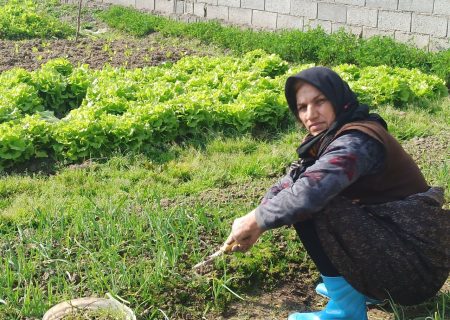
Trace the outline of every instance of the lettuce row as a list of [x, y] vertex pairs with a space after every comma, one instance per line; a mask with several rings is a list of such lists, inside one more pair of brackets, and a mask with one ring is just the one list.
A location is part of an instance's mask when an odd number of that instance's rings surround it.
[[[280, 57], [257, 50], [238, 58], [229, 56], [215, 57], [186, 57], [174, 64], [130, 70], [106, 66], [101, 70], [91, 70], [86, 65], [74, 67], [65, 59], [54, 59], [33, 72], [15, 69], [0, 74], [0, 167], [4, 168], [29, 159], [39, 157], [50, 157], [63, 161], [73, 162], [92, 157], [105, 156], [116, 151], [136, 151], [182, 138], [194, 137], [205, 132], [231, 130], [244, 133], [255, 129], [274, 130], [289, 116], [284, 97], [283, 87], [287, 76], [311, 65], [300, 65], [290, 68]], [[359, 68], [351, 65], [342, 65], [335, 68], [357, 93], [361, 101], [373, 105], [391, 103], [400, 108], [407, 103], [447, 95], [447, 90], [443, 81], [437, 77], [423, 74], [419, 71], [396, 68], [380, 67]]]

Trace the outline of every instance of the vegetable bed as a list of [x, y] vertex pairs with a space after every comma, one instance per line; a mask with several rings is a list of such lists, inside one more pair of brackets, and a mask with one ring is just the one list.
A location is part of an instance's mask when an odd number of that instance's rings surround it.
[[[71, 162], [94, 157], [103, 157], [118, 151], [140, 151], [178, 139], [198, 136], [207, 131], [224, 131], [231, 130], [241, 133], [262, 129], [270, 132], [279, 128], [288, 117], [283, 90], [285, 79], [290, 75], [311, 65], [294, 66], [290, 69], [287, 63], [275, 54], [269, 55], [260, 49], [246, 54], [242, 58], [230, 57], [186, 57], [175, 63], [166, 63], [160, 66], [129, 70], [122, 68], [105, 67], [101, 70], [93, 70], [85, 66], [75, 67], [67, 60], [61, 58], [47, 62], [40, 70], [29, 72], [22, 69], [14, 69], [0, 74], [0, 166], [5, 168], [32, 158], [48, 157]], [[389, 103], [400, 109], [410, 102], [422, 102], [447, 95], [444, 81], [434, 75], [426, 75], [417, 70], [409, 70], [400, 68], [374, 67], [359, 68], [351, 65], [344, 65], [334, 68], [350, 83], [362, 102], [377, 106]]]

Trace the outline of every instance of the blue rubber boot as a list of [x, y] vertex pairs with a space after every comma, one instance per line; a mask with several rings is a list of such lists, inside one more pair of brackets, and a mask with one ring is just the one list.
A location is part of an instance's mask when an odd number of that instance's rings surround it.
[[[324, 283], [319, 283], [316, 287], [315, 289], [316, 293], [328, 299], [330, 298], [327, 290]], [[366, 296], [366, 305], [379, 305], [384, 304], [384, 301], [371, 298], [370, 298]]]
[[357, 291], [342, 277], [330, 277], [322, 276], [326, 288], [329, 296], [330, 300], [324, 310], [318, 312], [302, 313], [297, 313], [291, 314], [288, 318], [288, 320], [338, 320], [342, 319], [349, 320], [367, 320], [366, 304], [365, 303], [366, 297]]

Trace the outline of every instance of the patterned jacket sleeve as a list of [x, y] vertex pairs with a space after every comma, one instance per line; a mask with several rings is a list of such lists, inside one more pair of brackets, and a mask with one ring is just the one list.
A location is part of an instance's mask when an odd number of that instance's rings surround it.
[[315, 212], [320, 211], [332, 199], [360, 177], [376, 173], [382, 169], [385, 157], [384, 147], [380, 142], [359, 131], [350, 131], [332, 142], [321, 157], [311, 166], [294, 182], [288, 175], [283, 178], [270, 190], [256, 210], [256, 219], [259, 226], [264, 229], [270, 229], [294, 223], [311, 218]]
[[269, 200], [276, 196], [279, 192], [293, 184], [294, 181], [290, 175], [290, 169], [289, 172], [275, 183], [273, 186], [271, 186], [264, 196], [262, 200], [262, 204]]

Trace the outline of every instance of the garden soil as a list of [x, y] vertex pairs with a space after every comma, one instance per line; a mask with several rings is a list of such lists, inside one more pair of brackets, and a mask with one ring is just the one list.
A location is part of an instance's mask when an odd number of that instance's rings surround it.
[[[170, 40], [155, 32], [139, 39], [115, 33], [108, 29], [107, 25], [96, 17], [95, 12], [99, 10], [106, 10], [110, 5], [89, 0], [83, 2], [84, 9], [81, 16], [82, 26], [89, 25], [89, 29], [82, 29], [78, 41], [63, 39], [37, 39], [17, 41], [0, 40], [0, 72], [16, 67], [20, 67], [31, 71], [37, 69], [48, 60], [61, 57], [67, 58], [76, 66], [80, 64], [88, 64], [91, 68], [100, 69], [107, 64], [116, 67], [124, 67], [129, 69], [160, 65], [165, 62], [175, 62], [187, 55], [196, 55], [201, 56], [215, 54], [214, 50], [200, 49], [195, 40], [187, 41], [175, 38]], [[58, 18], [76, 28], [77, 15], [69, 11]]]
[[158, 65], [164, 62], [175, 62], [185, 55], [191, 55], [197, 53], [192, 50], [182, 47], [160, 44], [155, 36], [150, 36], [146, 38], [138, 40], [130, 39], [119, 39], [115, 40], [82, 38], [78, 41], [61, 39], [55, 40], [40, 40], [8, 41], [0, 40], [0, 72], [16, 67], [20, 67], [29, 70], [35, 70], [50, 59], [61, 57], [67, 58], [76, 66], [79, 64], [88, 64], [91, 68], [99, 69], [108, 64], [114, 67], [139, 68]]

